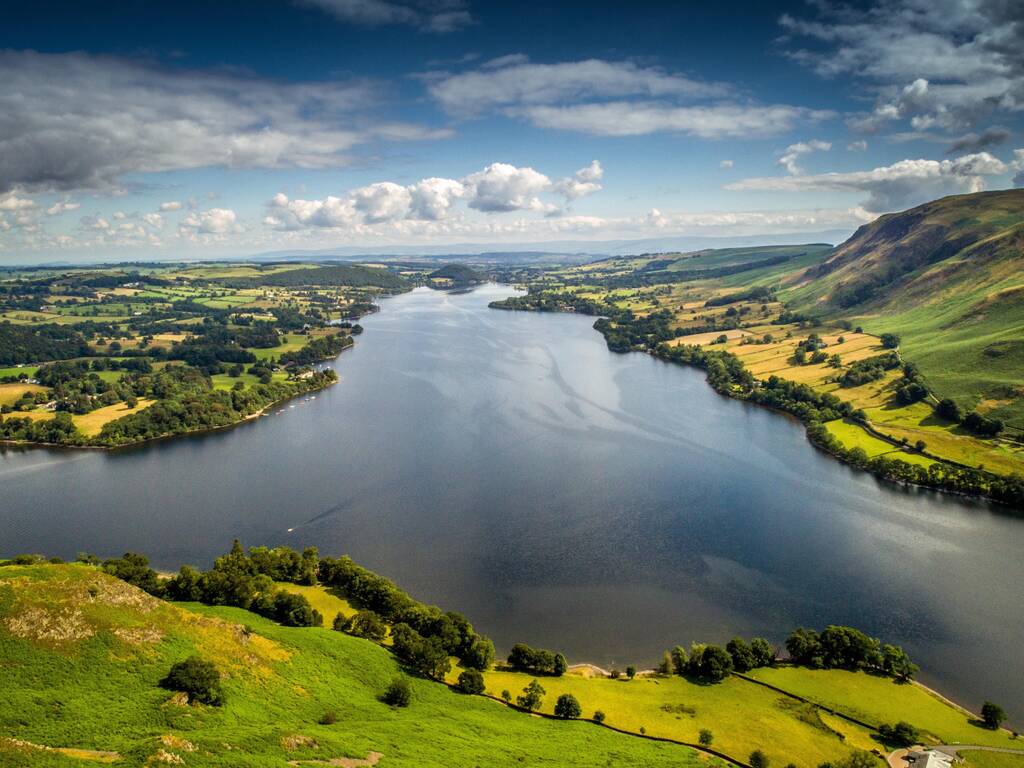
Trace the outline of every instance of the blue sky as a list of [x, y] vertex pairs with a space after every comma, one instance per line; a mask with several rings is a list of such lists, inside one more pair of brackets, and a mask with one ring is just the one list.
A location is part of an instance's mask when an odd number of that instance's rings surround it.
[[876, 3], [796, 2], [495, 4], [465, 0], [280, 0], [276, 2], [41, 2], [6, 9], [0, 33], [0, 263], [228, 256], [283, 249], [460, 243], [498, 244], [692, 235], [751, 235], [851, 229], [878, 215], [946, 194], [1024, 185], [1024, 7], [1005, 0], [888, 0]]

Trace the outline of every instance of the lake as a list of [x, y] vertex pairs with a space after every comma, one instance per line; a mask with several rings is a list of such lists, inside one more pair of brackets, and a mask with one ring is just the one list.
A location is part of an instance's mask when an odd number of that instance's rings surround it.
[[977, 710], [984, 698], [1001, 702], [1018, 724], [1024, 720], [1024, 656], [1018, 651], [1024, 625], [1024, 521], [999, 508], [920, 490], [897, 488], [840, 464], [809, 445], [801, 425], [784, 416], [716, 395], [698, 370], [663, 363], [641, 354], [611, 354], [587, 317], [492, 311], [487, 302], [512, 294], [510, 288], [491, 285], [460, 294], [421, 290], [382, 301], [382, 311], [362, 321], [366, 331], [336, 362], [340, 384], [235, 429], [112, 453], [9, 448], [0, 453], [0, 553], [39, 552], [71, 558], [82, 549], [105, 556], [142, 551], [160, 568], [208, 564], [237, 537], [247, 545], [317, 545], [323, 554], [345, 554], [395, 580], [415, 597], [463, 612], [505, 652], [517, 640], [565, 652], [571, 662], [654, 665], [671, 645], [760, 634], [780, 643], [792, 627], [849, 624], [906, 647], [924, 668], [921, 679]]

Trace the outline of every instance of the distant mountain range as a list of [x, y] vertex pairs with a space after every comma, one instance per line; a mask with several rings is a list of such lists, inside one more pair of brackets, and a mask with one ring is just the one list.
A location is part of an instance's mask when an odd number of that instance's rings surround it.
[[253, 255], [250, 259], [260, 261], [318, 260], [340, 259], [345, 260], [411, 260], [442, 261], [470, 256], [478, 263], [499, 263], [584, 262], [606, 256], [636, 255], [646, 253], [678, 252], [762, 245], [785, 245], [810, 242], [841, 243], [851, 235], [851, 230], [824, 230], [824, 231], [783, 234], [719, 237], [680, 236], [631, 240], [534, 242], [510, 244], [473, 244], [465, 243], [437, 245], [357, 247], [348, 246], [329, 249], [272, 251]]

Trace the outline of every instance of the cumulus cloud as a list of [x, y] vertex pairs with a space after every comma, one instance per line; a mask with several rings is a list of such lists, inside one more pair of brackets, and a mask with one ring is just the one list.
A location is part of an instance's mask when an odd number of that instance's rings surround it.
[[1024, 187], [1024, 149], [1014, 149], [1014, 159], [1010, 167], [1016, 172], [1013, 181], [1015, 187]]
[[989, 153], [982, 152], [963, 156], [954, 160], [909, 159], [868, 171], [754, 178], [745, 179], [726, 185], [726, 189], [747, 191], [820, 192], [859, 192], [868, 194], [863, 205], [866, 210], [877, 213], [901, 209], [938, 197], [950, 194], [980, 191], [984, 187], [983, 180], [985, 176], [1001, 174], [1007, 172], [1007, 166]]
[[800, 142], [788, 146], [778, 160], [778, 165], [782, 166], [790, 175], [797, 175], [803, 173], [802, 168], [798, 165], [798, 161], [801, 156], [809, 154], [816, 151], [829, 151], [832, 147], [831, 143], [819, 140], [812, 140], [808, 142]]
[[862, 139], [851, 142], [847, 144], [847, 150], [853, 152], [861, 152], [866, 151], [868, 146], [865, 140]]
[[50, 54], [27, 51], [1, 51], [0, 64], [0, 191], [27, 190], [117, 189], [123, 174], [217, 166], [239, 168], [264, 167], [328, 168], [347, 164], [354, 148], [375, 140], [400, 141], [447, 136], [451, 132], [367, 119], [373, 100], [368, 83], [341, 82], [287, 83], [221, 72], [167, 70], [144, 62], [82, 53]]
[[299, 4], [318, 8], [344, 22], [367, 26], [404, 25], [414, 26], [424, 31], [444, 34], [455, 31], [473, 23], [472, 16], [458, 0], [449, 0], [445, 2], [396, 2], [389, 0], [296, 0]]
[[812, 3], [815, 14], [810, 17], [785, 15], [779, 21], [790, 37], [785, 41], [790, 55], [826, 77], [849, 75], [860, 79], [877, 98], [876, 109], [852, 122], [857, 129], [875, 131], [890, 121], [909, 120], [918, 131], [934, 128], [949, 131], [969, 129], [994, 114], [1024, 110], [1024, 21], [1017, 3], [1003, 0], [881, 0], [873, 4], [854, 6], [829, 2]]
[[406, 186], [390, 182], [379, 182], [352, 190], [343, 197], [330, 196], [323, 200], [292, 199], [280, 192], [268, 204], [264, 224], [274, 229], [285, 231], [309, 228], [334, 228], [365, 232], [374, 225], [403, 222], [442, 222], [449, 218], [457, 201], [464, 201], [468, 208], [488, 214], [521, 211], [538, 212], [549, 216], [563, 213], [563, 207], [541, 197], [550, 194], [567, 203], [600, 190], [604, 171], [599, 161], [595, 160], [570, 176], [556, 180], [530, 167], [520, 167], [505, 163], [493, 163], [481, 170], [459, 179], [430, 177]]
[[599, 183], [605, 173], [599, 161], [593, 160], [589, 165], [575, 172], [573, 176], [562, 179], [555, 183], [553, 187], [554, 191], [563, 196], [568, 200], [574, 200], [600, 191], [603, 186]]
[[164, 202], [159, 205], [159, 211], [164, 212], [170, 212], [177, 211], [181, 210], [182, 206], [181, 202], [177, 201], [167, 201], [169, 202]]
[[0, 211], [18, 211], [32, 208], [36, 205], [31, 199], [20, 197], [16, 194], [12, 193], [5, 194], [0, 194]]
[[734, 165], [734, 160], [726, 159], [719, 162], [719, 167], [723, 169], [731, 169]]
[[196, 211], [191, 213], [179, 223], [179, 230], [184, 234], [192, 234], [197, 233], [201, 234], [222, 235], [240, 230], [235, 212], [231, 209], [213, 208], [205, 211]]

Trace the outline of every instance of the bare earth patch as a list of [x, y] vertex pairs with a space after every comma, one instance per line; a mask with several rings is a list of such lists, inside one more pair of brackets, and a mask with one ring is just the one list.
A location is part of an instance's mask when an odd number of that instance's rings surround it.
[[299, 766], [300, 765], [312, 765], [329, 766], [343, 768], [362, 768], [376, 766], [384, 754], [374, 751], [370, 751], [365, 759], [353, 758], [334, 758], [330, 760], [295, 760], [289, 761], [289, 765]]
[[81, 610], [66, 608], [48, 610], [35, 606], [31, 606], [6, 618], [4, 622], [10, 633], [16, 636], [29, 639], [54, 642], [60, 644], [69, 644], [92, 636], [96, 631], [86, 622]]
[[132, 645], [155, 644], [161, 641], [164, 635], [161, 631], [154, 627], [137, 627], [135, 628], [119, 628], [114, 630], [114, 634], [120, 639]]
[[73, 748], [56, 748], [38, 744], [14, 738], [0, 738], [0, 749], [16, 749], [25, 751], [58, 753], [70, 757], [94, 762], [111, 763], [120, 759], [120, 753], [113, 751], [92, 750]]
[[290, 751], [305, 748], [318, 748], [318, 742], [311, 737], [299, 734], [292, 735], [281, 737], [281, 746], [285, 749]]

